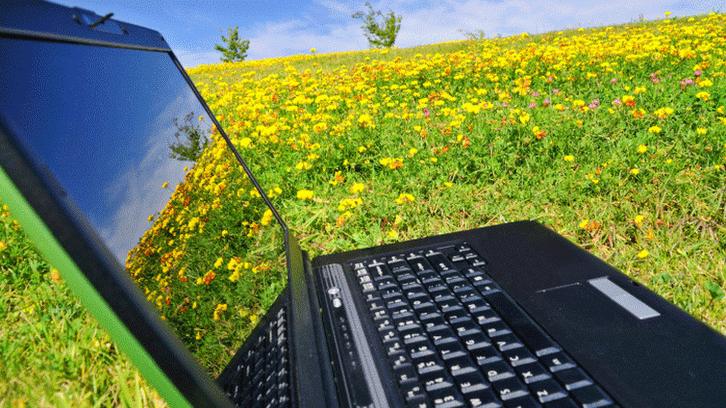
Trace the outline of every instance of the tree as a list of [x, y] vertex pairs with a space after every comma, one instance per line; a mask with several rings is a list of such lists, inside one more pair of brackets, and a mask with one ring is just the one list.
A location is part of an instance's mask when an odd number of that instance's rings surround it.
[[362, 28], [371, 48], [389, 48], [393, 46], [395, 42], [401, 26], [401, 16], [396, 15], [391, 9], [385, 16], [380, 10], [374, 10], [370, 3], [366, 2], [367, 11], [360, 11], [353, 14], [352, 18], [362, 20]]
[[[174, 119], [174, 125], [176, 128], [175, 136], [176, 142], [169, 145], [171, 158], [182, 161], [190, 161], [195, 162], [199, 157], [209, 143], [209, 139], [206, 134], [201, 125], [194, 122], [194, 112], [190, 112], [184, 116], [183, 123], [179, 123], [177, 118]], [[200, 117], [200, 123], [204, 118]]]
[[228, 28], [228, 37], [222, 36], [221, 38], [226, 47], [221, 44], [216, 44], [214, 48], [222, 53], [221, 61], [226, 62], [237, 62], [245, 60], [250, 43], [249, 40], [239, 38], [238, 27], [236, 26], [233, 28]]

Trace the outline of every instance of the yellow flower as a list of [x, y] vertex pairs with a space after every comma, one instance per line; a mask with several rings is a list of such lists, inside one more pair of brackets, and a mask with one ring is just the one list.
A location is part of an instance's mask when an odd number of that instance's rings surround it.
[[373, 120], [373, 118], [368, 114], [361, 114], [358, 118], [357, 122], [358, 122], [359, 126], [364, 127], [375, 127]]
[[637, 168], [633, 168], [630, 170], [630, 174], [635, 176], [639, 174], [640, 172], [641, 171]]
[[649, 251], [646, 249], [644, 249], [640, 251], [636, 254], [637, 258], [642, 259], [647, 258], [649, 255]]
[[228, 280], [232, 282], [236, 282], [239, 280], [240, 276], [239, 270], [235, 270], [233, 273], [228, 276]]
[[706, 134], [708, 130], [707, 129], [702, 127], [698, 127], [696, 130], [696, 133], [699, 135], [704, 135]]
[[575, 159], [574, 155], [566, 155], [563, 157], [564, 161], [569, 162], [573, 162]]
[[665, 11], [665, 13], [664, 14], [666, 18], [670, 17], [672, 13], [671, 11]]
[[703, 91], [696, 93], [696, 95], [695, 96], [703, 101], [708, 101], [710, 98], [710, 93], [708, 92]]
[[415, 201], [415, 197], [411, 194], [407, 193], [401, 193], [397, 199], [395, 200], [396, 204], [401, 205], [408, 203], [411, 203]]
[[339, 202], [338, 211], [341, 212], [345, 212], [345, 211], [356, 207], [362, 204], [362, 199], [358, 198], [344, 198]]
[[202, 335], [201, 331], [197, 330], [195, 332], [195, 340], [199, 341], [200, 340], [202, 339]]
[[365, 191], [365, 184], [356, 182], [350, 187], [349, 191], [354, 194], [357, 194], [362, 192]]
[[217, 304], [213, 313], [213, 320], [216, 321], [220, 320], [222, 314], [227, 310], [228, 306], [227, 304]]
[[711, 80], [707, 79], [703, 79], [696, 82], [699, 87], [710, 87], [714, 84], [713, 83]]
[[161, 187], [162, 189], [166, 189], [168, 187], [169, 183], [170, 182], [166, 181], [162, 183]]
[[296, 197], [301, 200], [310, 200], [314, 197], [314, 192], [310, 190], [304, 189], [302, 189], [297, 191]]
[[531, 116], [526, 112], [524, 112], [519, 115], [518, 119], [521, 124], [527, 124], [530, 120]]
[[588, 226], [590, 222], [590, 220], [588, 219], [582, 219], [578, 225], [578, 227], [581, 229], [586, 229]]
[[313, 54], [317, 52], [317, 49], [314, 47], [310, 48], [310, 53], [314, 53]]
[[380, 164], [393, 170], [399, 169], [403, 167], [403, 159], [399, 157], [400, 158], [395, 158], [387, 157], [379, 160]]
[[49, 276], [51, 280], [52, 281], [57, 283], [61, 281], [61, 277], [59, 272], [58, 269], [54, 268], [51, 268], [49, 272]]
[[243, 137], [239, 142], [239, 146], [242, 148], [248, 148], [250, 147], [252, 143], [252, 139], [248, 137]]
[[399, 234], [398, 231], [394, 230], [390, 230], [386, 233], [386, 237], [389, 239], [393, 239], [394, 240], [399, 238]]
[[261, 225], [265, 226], [270, 224], [273, 218], [273, 214], [271, 210], [270, 209], [266, 209], [260, 221]]
[[0, 252], [4, 251], [8, 246], [4, 241], [0, 241]]
[[408, 152], [408, 157], [410, 158], [414, 156], [418, 151], [418, 149], [411, 147]]
[[635, 216], [633, 222], [634, 220], [635, 225], [636, 225], [639, 227], [641, 227], [645, 219], [645, 216], [639, 214]]
[[222, 257], [218, 257], [214, 264], [214, 268], [218, 268], [222, 265], [224, 260], [223, 259]]
[[641, 144], [637, 147], [637, 151], [639, 154], [643, 154], [647, 152], [648, 151], [648, 147], [646, 146], [647, 145]]

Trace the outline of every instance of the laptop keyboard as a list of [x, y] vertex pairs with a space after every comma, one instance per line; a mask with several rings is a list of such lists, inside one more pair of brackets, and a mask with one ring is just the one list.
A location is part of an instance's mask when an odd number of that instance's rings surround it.
[[468, 245], [461, 244], [363, 260], [351, 263], [403, 398], [409, 407], [585, 407], [589, 408], [613, 406], [612, 400], [551, 337], [546, 334], [487, 274], [487, 262]]
[[261, 327], [256, 328], [256, 338], [251, 339], [252, 343], [250, 348], [243, 354], [241, 362], [236, 367], [237, 379], [225, 387], [228, 395], [237, 406], [244, 407], [287, 407], [291, 406], [290, 387], [290, 371], [288, 347], [288, 326], [286, 312], [286, 308], [282, 307]]

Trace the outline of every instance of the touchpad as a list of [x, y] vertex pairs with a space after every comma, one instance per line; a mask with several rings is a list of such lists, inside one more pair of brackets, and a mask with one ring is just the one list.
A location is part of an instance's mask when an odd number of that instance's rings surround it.
[[615, 283], [605, 277], [587, 280], [589, 284], [637, 318], [642, 320], [659, 316], [661, 314], [642, 301], [631, 294]]

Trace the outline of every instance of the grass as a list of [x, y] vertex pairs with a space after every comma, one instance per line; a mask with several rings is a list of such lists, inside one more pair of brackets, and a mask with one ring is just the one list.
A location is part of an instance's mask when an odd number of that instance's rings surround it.
[[[579, 244], [722, 333], [726, 332], [726, 306], [722, 296], [726, 281], [725, 213], [726, 85], [724, 62], [726, 15], [715, 15], [473, 42], [463, 41], [407, 49], [306, 56], [200, 67], [191, 71], [195, 82], [283, 214], [312, 255], [333, 252], [522, 219], [538, 220]], [[129, 268], [152, 300], [209, 367], [218, 369], [225, 353], [234, 351], [233, 345], [217, 341], [225, 333], [247, 333], [280, 289], [283, 276], [267, 264], [275, 259], [248, 250], [255, 239], [268, 239], [274, 228], [236, 166], [218, 142], [205, 152], [163, 212], [154, 216], [153, 226], [130, 261]], [[0, 315], [7, 323], [0, 330], [0, 405], [150, 405], [161, 403], [36, 254], [8, 215], [3, 217], [0, 256]], [[191, 303], [202, 294], [214, 294], [213, 300]]]

